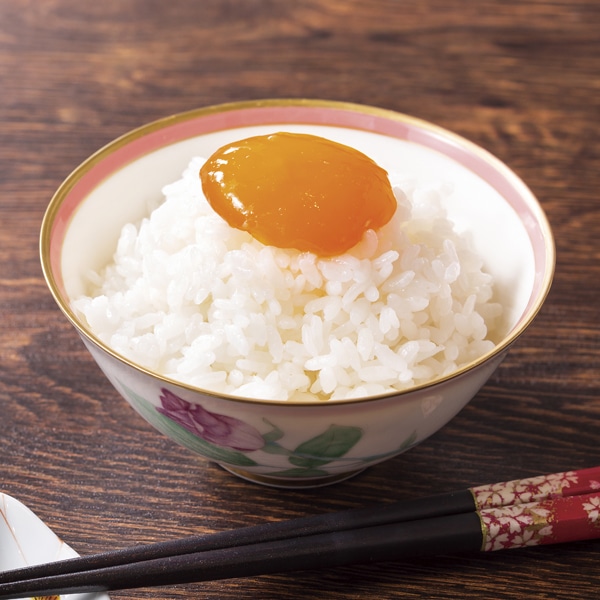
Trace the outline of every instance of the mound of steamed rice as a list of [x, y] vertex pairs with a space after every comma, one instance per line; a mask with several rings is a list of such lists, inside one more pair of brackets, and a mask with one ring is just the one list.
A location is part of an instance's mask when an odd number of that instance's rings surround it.
[[347, 254], [326, 259], [297, 251], [264, 246], [248, 234], [230, 227], [212, 210], [203, 195], [198, 175], [203, 159], [194, 158], [179, 181], [164, 187], [164, 202], [139, 224], [128, 224], [123, 228], [113, 260], [102, 272], [90, 274], [90, 294], [75, 301], [74, 308], [84, 316], [95, 335], [117, 353], [146, 368], [183, 383], [219, 393], [270, 400], [337, 400], [375, 395], [410, 387], [449, 374], [494, 348], [493, 329], [502, 309], [493, 299], [493, 278], [482, 270], [482, 260], [472, 249], [467, 235], [457, 233], [442, 207], [447, 185], [423, 185], [408, 181], [392, 181], [399, 205], [393, 220], [378, 232], [368, 231], [360, 244]]

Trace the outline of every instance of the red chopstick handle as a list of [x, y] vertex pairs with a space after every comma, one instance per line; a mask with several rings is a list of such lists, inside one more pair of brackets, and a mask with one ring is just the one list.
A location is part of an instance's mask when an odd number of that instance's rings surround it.
[[594, 493], [574, 496], [555, 497], [537, 502], [518, 504], [503, 507], [483, 509], [480, 514], [483, 536], [482, 551], [491, 551], [537, 545], [562, 543], [600, 538], [600, 493]]
[[479, 486], [471, 488], [477, 510], [482, 510], [487, 508], [508, 506], [539, 501], [550, 498], [575, 496], [583, 494], [587, 494], [600, 490], [600, 467], [538, 476], [529, 478]]

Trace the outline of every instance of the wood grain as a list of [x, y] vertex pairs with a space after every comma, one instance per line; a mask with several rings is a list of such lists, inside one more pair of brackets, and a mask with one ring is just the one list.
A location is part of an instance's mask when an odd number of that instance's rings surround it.
[[[216, 0], [165, 2], [154, 0], [105, 0], [101, 2], [3, 0], [0, 4], [0, 389], [1, 489], [25, 502], [82, 554], [183, 535], [451, 490], [476, 484], [599, 464], [600, 280], [600, 36], [600, 5], [594, 0], [374, 0]], [[547, 304], [485, 388], [448, 426], [419, 447], [337, 486], [311, 491], [279, 491], [247, 484], [182, 450], [150, 428], [116, 395], [52, 300], [43, 281], [37, 251], [40, 222], [51, 195], [67, 174], [97, 148], [132, 128], [173, 113], [214, 103], [268, 97], [316, 97], [371, 104], [418, 116], [456, 131], [498, 155], [524, 179], [541, 201], [556, 235], [557, 272]], [[114, 598], [345, 598], [493, 598], [595, 598], [600, 582], [597, 559], [600, 542], [590, 542], [474, 556], [447, 557], [112, 594]]]

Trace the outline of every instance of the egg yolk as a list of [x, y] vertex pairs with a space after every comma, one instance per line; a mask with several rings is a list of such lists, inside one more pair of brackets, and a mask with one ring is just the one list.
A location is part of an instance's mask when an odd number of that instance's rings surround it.
[[268, 135], [252, 137], [226, 145], [215, 152], [200, 169], [200, 177], [203, 191], [211, 207], [233, 227], [249, 232], [254, 238], [267, 245], [313, 252], [321, 256], [332, 256], [344, 253], [360, 241], [366, 230], [379, 228], [388, 222], [395, 212], [397, 205], [386, 171], [364, 154], [351, 147], [314, 135], [281, 132]]

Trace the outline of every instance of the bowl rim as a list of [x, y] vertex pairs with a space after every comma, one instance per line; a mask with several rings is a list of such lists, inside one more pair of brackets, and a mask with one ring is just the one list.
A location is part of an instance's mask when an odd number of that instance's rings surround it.
[[[367, 403], [389, 398], [402, 398], [421, 390], [434, 388], [450, 380], [456, 379], [496, 357], [500, 358], [531, 324], [539, 312], [549, 293], [555, 273], [556, 261], [555, 242], [548, 219], [539, 201], [520, 177], [509, 167], [493, 154], [462, 136], [426, 120], [389, 109], [343, 101], [302, 98], [280, 98], [240, 101], [210, 105], [181, 112], [157, 119], [126, 132], [98, 149], [71, 171], [53, 194], [42, 219], [39, 241], [39, 248], [42, 272], [52, 296], [60, 309], [78, 333], [111, 357], [135, 370], [160, 381], [165, 385], [203, 394], [214, 399], [259, 405], [298, 406], [311, 407]], [[526, 203], [529, 210], [534, 214], [543, 238], [545, 269], [539, 285], [539, 293], [526, 307], [517, 324], [493, 349], [446, 375], [408, 388], [366, 397], [322, 401], [294, 400], [265, 400], [217, 392], [197, 387], [157, 373], [119, 354], [98, 338], [78, 317], [60, 292], [50, 256], [55, 220], [63, 204], [77, 183], [92, 169], [116, 151], [148, 135], [195, 120], [236, 111], [252, 111], [266, 108], [295, 109], [321, 109], [359, 114], [367, 119], [377, 119], [422, 131], [466, 156], [473, 156], [501, 177]], [[366, 124], [362, 130], [379, 133]], [[319, 125], [336, 125], [323, 121]], [[158, 148], [151, 148], [145, 153], [149, 153]], [[184, 141], [182, 136], [174, 141]], [[161, 148], [174, 142], [166, 142]], [[236, 127], [247, 126], [239, 123]]]

